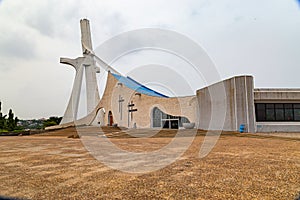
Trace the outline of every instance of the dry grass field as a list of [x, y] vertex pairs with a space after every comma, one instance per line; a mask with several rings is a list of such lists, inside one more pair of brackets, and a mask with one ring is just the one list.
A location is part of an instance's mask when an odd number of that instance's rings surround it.
[[[287, 138], [275, 136], [228, 133], [223, 133], [213, 150], [207, 157], [200, 159], [198, 153], [206, 132], [199, 131], [192, 144], [182, 157], [175, 162], [158, 171], [142, 174], [133, 174], [112, 169], [104, 165], [89, 154], [79, 139], [70, 138], [76, 136], [76, 130], [71, 128], [37, 135], [27, 136], [0, 137], [0, 197], [13, 197], [23, 199], [296, 199], [300, 191], [300, 138]], [[135, 138], [126, 134], [123, 130], [105, 128], [102, 133], [98, 127], [83, 130], [83, 133], [95, 133], [104, 134], [116, 145], [126, 150], [139, 152], [156, 150], [169, 143], [174, 135], [174, 131], [161, 131], [157, 134], [149, 138]], [[145, 136], [151, 134], [151, 130], [130, 130], [135, 134]]]

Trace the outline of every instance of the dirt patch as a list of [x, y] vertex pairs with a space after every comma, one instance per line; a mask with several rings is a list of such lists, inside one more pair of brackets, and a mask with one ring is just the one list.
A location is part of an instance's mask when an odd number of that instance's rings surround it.
[[[13, 137], [0, 137], [0, 195], [30, 199], [295, 199], [300, 190], [300, 141], [289, 139], [273, 137], [264, 137], [231, 133], [222, 135], [213, 150], [207, 157], [200, 159], [198, 155], [205, 133], [198, 132], [191, 146], [180, 159], [164, 168], [154, 172], [143, 174], [131, 174], [111, 169], [92, 157], [87, 151], [79, 139], [66, 138], [68, 134], [76, 132], [76, 130], [69, 129], [54, 133], [60, 136], [53, 135]], [[121, 130], [108, 131], [104, 134], [111, 134], [110, 139], [113, 143], [129, 151], [152, 151], [169, 143], [175, 133], [171, 131], [158, 133], [155, 137], [147, 138], [143, 137], [137, 138], [128, 137], [122, 134], [130, 135], [127, 131]], [[102, 134], [104, 133], [92, 128], [86, 128], [82, 133], [93, 133]], [[142, 136], [153, 133], [141, 129]], [[134, 134], [138, 134], [138, 130], [134, 130]]]

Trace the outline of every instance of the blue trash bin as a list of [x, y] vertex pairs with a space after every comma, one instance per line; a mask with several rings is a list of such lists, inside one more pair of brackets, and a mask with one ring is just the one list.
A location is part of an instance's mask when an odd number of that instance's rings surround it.
[[244, 133], [245, 129], [245, 124], [241, 124], [239, 130], [240, 133]]

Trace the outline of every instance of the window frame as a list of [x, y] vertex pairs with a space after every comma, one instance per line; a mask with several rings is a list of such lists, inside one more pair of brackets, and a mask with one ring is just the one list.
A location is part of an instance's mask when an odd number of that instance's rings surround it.
[[[294, 112], [298, 112], [300, 108], [300, 103], [283, 103], [277, 102], [279, 103], [255, 103], [255, 111], [256, 121], [259, 122], [300, 122], [300, 117], [297, 121], [294, 116], [299, 116]], [[291, 112], [291, 116], [287, 114]], [[279, 113], [283, 111], [282, 115]]]

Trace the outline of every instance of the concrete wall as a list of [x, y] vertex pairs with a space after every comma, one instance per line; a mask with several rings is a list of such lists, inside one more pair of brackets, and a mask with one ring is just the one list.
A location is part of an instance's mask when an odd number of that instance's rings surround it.
[[253, 76], [238, 76], [225, 80], [204, 88], [197, 91], [197, 95], [199, 108], [199, 128], [206, 130], [215, 130], [238, 131], [241, 124], [246, 124], [246, 132], [255, 132], [255, 113], [254, 115]]
[[262, 102], [267, 103], [270, 101], [275, 101], [285, 103], [283, 102], [290, 101], [296, 101], [300, 102], [300, 89], [279, 89], [273, 88], [275, 89], [254, 89], [254, 98], [255, 102]]
[[300, 132], [300, 122], [258, 122], [256, 123], [257, 127], [257, 132]]

